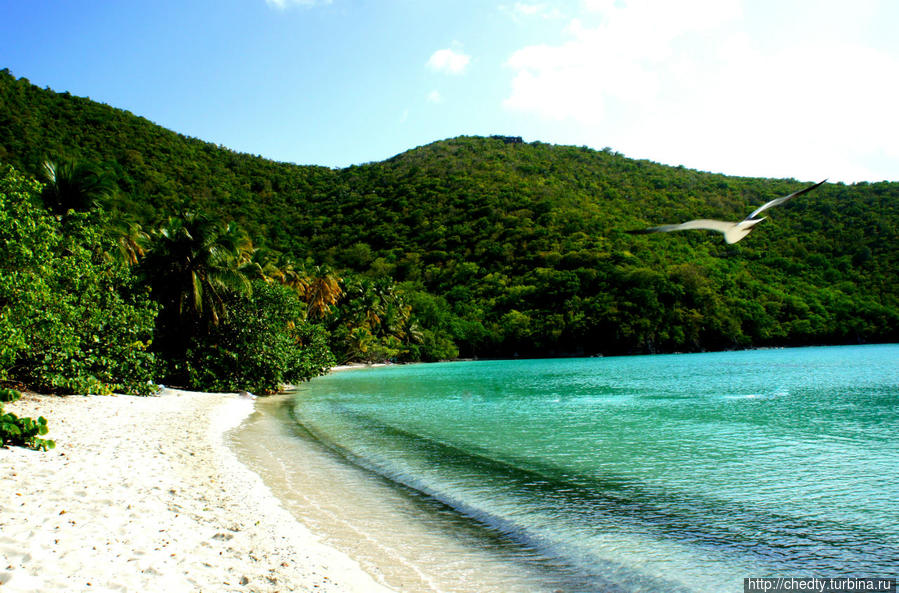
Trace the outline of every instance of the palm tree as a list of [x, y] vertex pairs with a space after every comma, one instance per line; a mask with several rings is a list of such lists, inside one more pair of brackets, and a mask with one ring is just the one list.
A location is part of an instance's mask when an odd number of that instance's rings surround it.
[[67, 161], [56, 162], [48, 160], [43, 163], [43, 173], [46, 184], [41, 194], [45, 206], [58, 216], [65, 216], [70, 210], [87, 211], [99, 201], [112, 195], [115, 190], [115, 184], [92, 163]]
[[376, 339], [368, 329], [364, 327], [357, 327], [350, 330], [345, 339], [346, 351], [342, 364], [355, 360], [370, 360], [369, 356], [370, 351], [376, 343]]
[[170, 218], [165, 226], [155, 233], [153, 245], [144, 262], [144, 269], [155, 298], [163, 306], [164, 312], [182, 322], [217, 324], [224, 313], [224, 296], [229, 291], [247, 295], [251, 290], [250, 280], [242, 267], [246, 263], [252, 246], [247, 237], [233, 222], [227, 225], [216, 224], [204, 215], [188, 214], [180, 219]]
[[311, 286], [312, 280], [302, 267], [298, 268], [296, 264], [289, 258], [282, 256], [277, 260], [276, 265], [282, 274], [281, 283], [295, 291], [302, 300], [306, 301], [308, 292]]
[[333, 334], [342, 338], [338, 341], [343, 350], [339, 353], [347, 360], [354, 359], [372, 360], [393, 358], [408, 351], [411, 344], [420, 343], [424, 337], [413, 319], [411, 306], [405, 302], [403, 294], [388, 278], [371, 279], [359, 276], [351, 276], [344, 281], [345, 289], [339, 311], [332, 323]]
[[251, 282], [244, 272], [252, 246], [246, 235], [233, 223], [226, 225], [214, 222], [204, 215], [191, 213], [179, 218], [170, 218], [162, 228], [153, 233], [151, 246], [141, 263], [140, 270], [151, 291], [151, 295], [161, 306], [157, 321], [157, 333], [153, 348], [162, 355], [167, 382], [178, 385], [189, 385], [191, 369], [191, 349], [202, 343], [226, 313], [230, 295], [251, 293]]
[[325, 267], [316, 267], [315, 271], [306, 291], [307, 313], [311, 318], [322, 318], [330, 311], [330, 307], [338, 301], [342, 293], [340, 285], [340, 279], [334, 275]]
[[118, 249], [119, 256], [127, 265], [132, 266], [137, 265], [146, 254], [148, 244], [151, 239], [150, 235], [137, 223], [132, 221], [118, 221], [112, 223], [112, 230], [115, 236]]
[[241, 271], [248, 277], [252, 279], [259, 279], [269, 284], [274, 283], [287, 284], [286, 273], [281, 267], [279, 258], [280, 254], [272, 250], [262, 247], [256, 247], [250, 244], [249, 249], [244, 251], [240, 267]]

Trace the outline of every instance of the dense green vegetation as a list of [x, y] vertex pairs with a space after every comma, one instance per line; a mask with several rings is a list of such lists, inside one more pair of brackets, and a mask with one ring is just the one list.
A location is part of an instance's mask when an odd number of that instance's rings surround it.
[[[6, 72], [0, 75], [0, 159], [35, 178], [49, 179], [42, 165], [48, 159], [92, 164], [98, 172], [93, 215], [101, 228], [114, 229], [124, 252], [141, 233], [159, 243], [195, 213], [220, 229], [213, 235], [230, 240], [228, 261], [244, 266], [243, 278], [197, 278], [200, 302], [181, 299], [192, 284], [152, 283], [164, 277], [150, 255], [137, 267], [159, 309], [151, 351], [170, 377], [192, 385], [217, 385], [243, 364], [235, 356], [278, 358], [266, 386], [283, 379], [283, 368], [321, 368], [331, 360], [433, 360], [452, 357], [655, 352], [894, 340], [899, 336], [899, 183], [828, 184], [774, 211], [748, 239], [728, 246], [716, 234], [697, 232], [632, 237], [623, 230], [700, 217], [738, 220], [763, 202], [803, 187], [808, 182], [730, 177], [629, 159], [612, 151], [521, 142], [514, 138], [457, 138], [414, 149], [386, 161], [338, 170], [273, 162], [170, 132], [130, 113], [64, 93], [42, 90]], [[304, 362], [301, 354], [251, 352], [251, 334], [223, 336], [239, 326], [274, 332], [290, 315], [305, 324], [262, 346], [280, 350], [279, 344], [315, 342], [329, 347]], [[276, 306], [290, 314], [252, 318], [256, 298], [273, 305], [291, 293], [296, 302]], [[244, 318], [239, 323], [214, 320], [219, 305]], [[173, 328], [191, 327], [190, 339], [181, 339]], [[139, 292], [121, 306], [142, 307]], [[54, 200], [44, 200], [51, 212], [62, 212]], [[261, 282], [270, 290], [240, 289]], [[168, 288], [182, 296], [162, 295]]]
[[103, 230], [109, 226], [101, 211], [79, 212], [70, 210], [66, 216], [55, 216], [40, 206], [41, 188], [35, 181], [26, 179], [7, 165], [0, 169], [0, 241], [5, 255], [0, 262], [0, 379], [12, 379], [37, 389], [54, 392], [108, 393], [114, 390], [144, 392], [155, 371], [154, 355], [147, 350], [152, 338], [156, 306], [135, 284], [135, 280], [127, 265], [114, 256], [116, 245]]
[[[6, 164], [0, 174], [0, 235], [6, 256], [0, 264], [0, 381], [25, 385], [43, 391], [68, 393], [153, 392], [157, 377], [189, 387], [208, 389], [274, 391], [282, 384], [304, 380], [326, 371], [333, 364], [323, 320], [313, 325], [309, 312], [322, 314], [338, 297], [311, 288], [336, 281], [316, 278], [290, 283], [284, 269], [258, 265], [250, 239], [234, 224], [224, 225], [198, 214], [172, 220], [151, 235], [115, 223], [99, 208], [90, 206], [96, 196], [94, 182], [98, 175], [89, 165], [63, 166], [47, 163], [49, 182], [44, 185], [26, 178]], [[60, 209], [58, 185], [64, 185], [70, 195], [83, 194], [70, 202], [78, 208]], [[4, 436], [13, 434], [17, 419], [4, 417]]]

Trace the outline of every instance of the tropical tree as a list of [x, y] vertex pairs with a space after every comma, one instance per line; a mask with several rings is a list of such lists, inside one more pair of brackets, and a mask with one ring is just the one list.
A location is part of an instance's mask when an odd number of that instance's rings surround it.
[[357, 361], [374, 362], [372, 350], [377, 341], [368, 328], [364, 327], [356, 327], [349, 330], [343, 341], [343, 347], [341, 364], [353, 361]]
[[160, 355], [166, 369], [167, 381], [185, 385], [188, 380], [190, 363], [187, 359], [188, 351], [222, 321], [227, 311], [228, 298], [230, 294], [250, 295], [251, 284], [245, 265], [251, 245], [246, 235], [233, 223], [228, 224], [216, 223], [203, 215], [190, 213], [180, 218], [169, 218], [165, 226], [153, 234], [151, 247], [141, 264], [141, 270], [152, 296], [161, 306], [157, 324], [156, 350]]
[[67, 160], [55, 161], [48, 160], [43, 163], [43, 174], [45, 185], [41, 193], [41, 198], [45, 206], [58, 216], [65, 216], [70, 210], [79, 211], [87, 211], [99, 201], [112, 195], [115, 190], [115, 185], [110, 177], [104, 174], [96, 165], [85, 162], [76, 162]]
[[278, 268], [281, 273], [281, 277], [280, 281], [286, 286], [294, 290], [301, 299], [305, 299], [310, 288], [312, 279], [307, 275], [302, 267], [298, 267], [291, 259], [281, 256], [277, 264]]
[[404, 293], [388, 278], [384, 277], [376, 279], [355, 275], [344, 280], [345, 290], [329, 323], [334, 338], [333, 347], [339, 359], [372, 362], [378, 361], [418, 359], [418, 345], [422, 342], [424, 335], [413, 316], [411, 305], [406, 302]]
[[171, 320], [179, 322], [218, 324], [224, 311], [224, 295], [228, 292], [247, 294], [252, 290], [245, 264], [253, 244], [234, 222], [224, 225], [213, 221], [204, 215], [190, 213], [181, 218], [169, 218], [167, 224], [154, 234], [152, 246], [144, 261], [143, 268], [154, 298], [160, 303]]
[[116, 243], [118, 256], [125, 263], [130, 266], [137, 265], [146, 254], [151, 238], [149, 234], [135, 221], [116, 221], [112, 223], [111, 232], [114, 236]]
[[286, 278], [285, 273], [279, 265], [280, 253], [263, 247], [255, 247], [250, 243], [249, 248], [243, 250], [240, 259], [240, 269], [243, 274], [251, 279], [258, 279], [270, 284], [273, 283], [286, 284]]
[[331, 308], [340, 298], [342, 291], [339, 278], [331, 272], [329, 268], [322, 266], [317, 266], [314, 270], [305, 292], [305, 298], [307, 305], [307, 314], [312, 318], [322, 319], [330, 312]]

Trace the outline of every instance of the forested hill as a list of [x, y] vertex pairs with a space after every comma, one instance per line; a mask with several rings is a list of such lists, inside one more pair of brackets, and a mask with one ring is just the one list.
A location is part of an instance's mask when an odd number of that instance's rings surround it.
[[202, 211], [225, 220], [237, 220], [258, 242], [305, 260], [375, 277], [391, 277], [407, 295], [420, 326], [457, 344], [461, 355], [491, 356], [674, 351], [757, 346], [895, 340], [899, 337], [899, 183], [829, 184], [773, 210], [752, 235], [736, 245], [725, 245], [720, 235], [698, 231], [644, 236], [627, 235], [624, 230], [699, 217], [739, 220], [764, 202], [819, 180], [781, 180], [737, 178], [629, 159], [612, 151], [520, 142], [517, 138], [456, 138], [413, 149], [386, 161], [338, 170], [273, 162], [171, 132], [127, 112], [63, 93], [40, 89], [6, 71], [0, 74], [0, 160], [38, 177], [41, 162], [48, 157], [78, 159], [97, 163], [115, 177], [122, 192], [108, 207], [124, 210], [148, 227], [185, 211]]

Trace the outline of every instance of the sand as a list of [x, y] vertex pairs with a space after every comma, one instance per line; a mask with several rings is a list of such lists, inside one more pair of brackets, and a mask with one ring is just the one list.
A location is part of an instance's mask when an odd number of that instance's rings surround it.
[[231, 394], [206, 394], [165, 389], [160, 397], [57, 397], [29, 395], [5, 408], [21, 416], [46, 416], [58, 447], [45, 453], [16, 448], [0, 449], [0, 593], [101, 591], [156, 592], [277, 592], [300, 591], [383, 593], [389, 591], [362, 570], [352, 559], [319, 541], [282, 506], [253, 471], [240, 462], [226, 444], [225, 434], [253, 412], [254, 400]]

